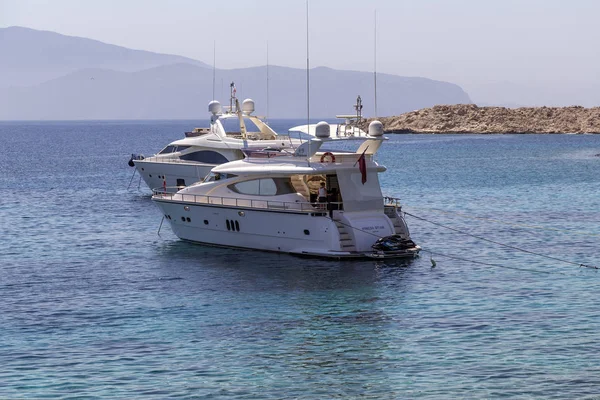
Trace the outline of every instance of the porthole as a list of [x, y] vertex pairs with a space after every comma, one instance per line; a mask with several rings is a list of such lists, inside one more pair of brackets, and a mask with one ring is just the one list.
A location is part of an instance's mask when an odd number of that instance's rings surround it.
[[208, 220], [204, 220], [204, 224], [207, 225], [209, 224], [209, 221]]
[[310, 231], [307, 229], [305, 229], [304, 232], [305, 235], [310, 235]]
[[150, 173], [149, 175], [150, 179], [152, 176]]
[[228, 220], [226, 220], [226, 226], [228, 231], [229, 231], [231, 230], [230, 221]]
[[184, 210], [186, 211], [190, 211], [190, 207], [188, 206], [184, 206]]
[[236, 219], [235, 223], [235, 227], [236, 231], [240, 232], [238, 231], [240, 231], [239, 223]]
[[185, 217], [182, 216], [181, 219], [184, 223], [185, 221]]

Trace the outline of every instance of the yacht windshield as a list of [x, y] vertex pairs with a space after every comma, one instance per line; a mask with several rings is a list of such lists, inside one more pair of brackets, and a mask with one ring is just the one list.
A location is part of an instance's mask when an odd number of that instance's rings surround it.
[[227, 179], [228, 179], [238, 176], [234, 174], [218, 173], [211, 172], [204, 178], [203, 182], [209, 182]]
[[[227, 118], [225, 119], [221, 119], [221, 122], [227, 134], [236, 135], [241, 135], [240, 129], [239, 118]], [[248, 118], [244, 118], [244, 123], [246, 127], [246, 130], [248, 133], [253, 132], [260, 132], [257, 126]]]
[[191, 146], [183, 146], [169, 145], [159, 152], [159, 154], [167, 154], [171, 153], [180, 152], [190, 147]]

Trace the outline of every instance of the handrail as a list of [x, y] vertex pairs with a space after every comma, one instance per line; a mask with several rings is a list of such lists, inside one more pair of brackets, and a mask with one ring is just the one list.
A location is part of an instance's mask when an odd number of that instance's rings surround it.
[[164, 200], [175, 201], [181, 201], [189, 203], [195, 203], [236, 207], [264, 209], [275, 210], [285, 212], [317, 212], [324, 213], [331, 209], [336, 209], [341, 210], [344, 202], [313, 203], [305, 201], [291, 202], [275, 201], [271, 200], [249, 199], [205, 195], [201, 195], [185, 193], [170, 193], [168, 189], [177, 189], [177, 187], [166, 187], [168, 188], [153, 189], [153, 196]]
[[199, 161], [189, 160], [183, 160], [177, 157], [165, 157], [149, 156], [142, 161], [146, 161], [154, 163], [167, 163], [194, 164], [194, 165], [198, 164], [205, 165], [213, 166], [221, 165], [218, 163], [208, 163]]
[[[289, 149], [284, 148], [279, 151], [275, 151], [262, 149], [240, 148], [246, 158], [257, 159], [265, 158], [294, 157], [293, 153], [289, 152]], [[183, 160], [177, 156], [173, 157], [168, 155], [160, 157], [156, 155], [144, 157], [143, 161], [154, 163], [181, 164], [198, 165], [198, 164], [214, 166], [221, 165], [218, 163], [212, 163], [190, 160]], [[352, 152], [345, 153], [345, 152], [336, 153], [336, 164], [345, 163], [355, 163], [360, 154]], [[316, 162], [320, 162], [320, 158], [323, 152], [319, 152], [311, 157], [311, 161]], [[373, 159], [373, 154], [365, 154], [366, 160], [371, 162]]]

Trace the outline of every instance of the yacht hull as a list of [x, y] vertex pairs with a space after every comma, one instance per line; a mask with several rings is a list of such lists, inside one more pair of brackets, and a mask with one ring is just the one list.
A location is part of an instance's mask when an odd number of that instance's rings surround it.
[[[165, 216], [176, 236], [183, 240], [211, 245], [288, 253], [299, 255], [333, 258], [356, 258], [373, 257], [375, 253], [371, 247], [379, 237], [394, 234], [394, 226], [390, 219], [382, 213], [360, 213], [356, 216], [350, 213], [336, 212], [332, 219], [328, 213], [317, 210], [313, 213], [288, 211], [278, 212], [269, 209], [243, 208], [161, 200], [159, 196], [154, 196], [154, 200]], [[401, 254], [397, 253], [394, 257], [414, 257], [419, 251], [418, 246]], [[376, 258], [387, 258], [382, 253]]]
[[175, 193], [180, 188], [187, 186], [202, 180], [217, 164], [201, 164], [197, 163], [191, 164], [183, 162], [174, 162], [154, 161], [147, 159], [142, 160], [133, 160], [137, 171], [150, 189], [157, 189], [166, 186], [168, 192]]

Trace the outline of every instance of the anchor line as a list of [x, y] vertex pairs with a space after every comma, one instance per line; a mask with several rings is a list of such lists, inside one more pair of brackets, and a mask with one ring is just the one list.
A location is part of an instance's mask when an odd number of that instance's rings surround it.
[[160, 236], [160, 232], [165, 218], [164, 215], [163, 216], [160, 223], [157, 233], [158, 236]]
[[134, 169], [133, 173], [132, 175], [128, 186], [127, 189], [129, 189], [133, 180], [134, 177], [137, 170], [138, 169]]
[[426, 219], [404, 211], [404, 214], [440, 227], [447, 229], [484, 241], [530, 254], [549, 259], [569, 264], [592, 269], [600, 269], [599, 267], [582, 263], [579, 263], [568, 260], [561, 259], [556, 257], [546, 255], [521, 248], [496, 241], [489, 239], [476, 235], [442, 224]]
[[[456, 256], [438, 252], [430, 250], [426, 248], [422, 248], [421, 251], [429, 254], [456, 260], [461, 261], [482, 265], [519, 271], [546, 274], [556, 274], [567, 275], [563, 273], [556, 271], [545, 271], [533, 269], [514, 267], [491, 263], [483, 262]], [[382, 237], [367, 231], [363, 230], [333, 219], [334, 218], [326, 217], [334, 222], [338, 222], [343, 225], [362, 232], [369, 234], [378, 238], [382, 238]]]
[[434, 208], [420, 207], [408, 206], [411, 208], [421, 210], [426, 210], [444, 214], [447, 214], [464, 218], [473, 219], [492, 222], [515, 227], [524, 228], [535, 229], [559, 232], [565, 232], [571, 234], [576, 234], [588, 236], [596, 236], [600, 237], [600, 234], [584, 231], [578, 231], [548, 227], [515, 223], [510, 223], [503, 221], [491, 218], [479, 217], [458, 212], [454, 211], [447, 211]]
[[426, 248], [422, 248], [422, 252], [427, 252], [433, 255], [452, 259], [481, 265], [520, 271], [537, 273], [546, 274], [556, 274], [567, 275], [561, 272], [555, 271], [546, 271], [526, 268], [514, 267], [491, 263], [483, 262], [447, 254], [432, 251]]

